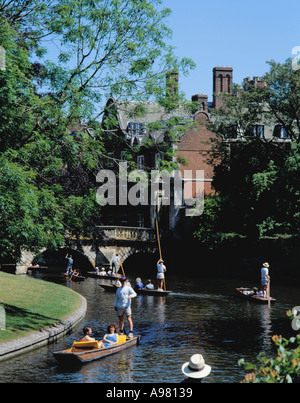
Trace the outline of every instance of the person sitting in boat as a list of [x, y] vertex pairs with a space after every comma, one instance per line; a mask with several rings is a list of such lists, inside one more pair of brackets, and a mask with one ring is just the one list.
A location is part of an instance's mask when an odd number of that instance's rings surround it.
[[79, 340], [80, 342], [87, 341], [95, 341], [95, 338], [91, 337], [92, 331], [91, 327], [87, 326], [86, 325], [83, 329], [83, 332], [84, 336]]
[[139, 278], [136, 278], [136, 283], [134, 287], [134, 290], [139, 290], [143, 289], [143, 284], [141, 278], [137, 277]]
[[111, 323], [108, 327], [107, 330], [107, 334], [104, 335], [103, 339], [103, 343], [104, 347], [110, 347], [118, 344], [119, 340], [119, 336], [118, 332], [119, 332], [117, 325], [115, 323]]
[[149, 279], [148, 278], [147, 283], [145, 287], [145, 289], [150, 290], [154, 290], [154, 286], [151, 281], [151, 279]]
[[75, 269], [74, 268], [72, 275], [72, 277], [75, 277], [80, 275], [79, 270]]
[[104, 266], [99, 273], [101, 277], [102, 276], [105, 276], [106, 274], [106, 270], [105, 272]]
[[253, 287], [252, 291], [249, 293], [249, 295], [254, 296], [254, 295], [258, 295], [258, 288], [257, 287]]

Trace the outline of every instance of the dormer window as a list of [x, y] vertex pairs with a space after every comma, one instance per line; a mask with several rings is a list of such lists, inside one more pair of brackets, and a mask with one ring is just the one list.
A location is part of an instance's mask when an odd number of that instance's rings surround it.
[[274, 131], [273, 135], [278, 138], [281, 139], [290, 139], [290, 135], [288, 134], [286, 129], [281, 125], [276, 125], [274, 129]]
[[143, 136], [145, 133], [145, 123], [140, 123], [130, 122], [128, 125], [127, 130], [130, 135], [134, 137], [139, 136]]
[[258, 138], [263, 139], [264, 137], [264, 126], [262, 125], [254, 125], [251, 129], [247, 130], [246, 135], [246, 136]]

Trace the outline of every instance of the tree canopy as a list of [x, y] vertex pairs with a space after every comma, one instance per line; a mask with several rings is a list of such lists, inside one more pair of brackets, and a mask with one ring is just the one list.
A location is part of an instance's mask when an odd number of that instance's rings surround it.
[[5, 68], [0, 69], [0, 181], [1, 193], [0, 216], [1, 220], [0, 245], [1, 257], [19, 258], [23, 248], [34, 250], [40, 247], [58, 247], [63, 245], [65, 232], [78, 236], [87, 233], [91, 233], [99, 212], [99, 207], [96, 202], [95, 177], [100, 162], [105, 156], [101, 119], [105, 111], [106, 100], [111, 97], [117, 100], [137, 100], [162, 99], [165, 92], [165, 77], [167, 72], [175, 69], [185, 74], [194, 64], [188, 59], [179, 60], [174, 54], [174, 50], [168, 43], [172, 33], [165, 23], [171, 10], [163, 8], [160, 0], [73, 0], [17, 1], [5, 0], [0, 2], [0, 47], [5, 50]]
[[[204, 211], [204, 216], [200, 218], [200, 229], [196, 231], [196, 236], [204, 242], [208, 242], [203, 233], [202, 222], [209, 220], [209, 231], [213, 233], [211, 241], [221, 237], [225, 233], [234, 233], [244, 236], [258, 237], [279, 235], [290, 236], [299, 234], [300, 224], [300, 184], [299, 180], [300, 166], [300, 128], [299, 124], [300, 108], [300, 71], [293, 69], [291, 59], [281, 64], [273, 61], [269, 63], [271, 69], [261, 79], [262, 86], [251, 86], [245, 89], [238, 85], [234, 85], [231, 94], [223, 94], [223, 107], [213, 111], [210, 128], [224, 140], [217, 152], [223, 156], [221, 164], [215, 168], [214, 184], [217, 194], [208, 204], [214, 208], [208, 211], [209, 217]], [[265, 138], [257, 135], [252, 131], [255, 125], [285, 128], [285, 137], [282, 141], [275, 137]]]

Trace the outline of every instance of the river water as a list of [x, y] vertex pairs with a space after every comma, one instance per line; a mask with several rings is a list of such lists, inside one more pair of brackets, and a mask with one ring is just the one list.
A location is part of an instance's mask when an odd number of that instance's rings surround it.
[[[88, 310], [85, 318], [72, 334], [51, 345], [12, 359], [8, 362], [0, 363], [0, 382], [32, 383], [34, 382], [55, 383], [180, 383], [184, 378], [181, 369], [182, 364], [188, 360], [192, 354], [201, 353], [212, 368], [211, 374], [203, 381], [207, 383], [234, 383], [242, 381], [244, 374], [243, 369], [238, 366], [238, 360], [242, 358], [252, 362], [261, 351], [269, 355], [275, 354], [271, 339], [272, 334], [293, 335], [290, 322], [286, 316], [286, 311], [300, 305], [300, 288], [272, 286], [272, 295], [278, 302], [270, 308], [241, 300], [233, 294], [236, 287], [258, 285], [239, 280], [199, 278], [167, 275], [167, 289], [174, 291], [166, 297], [146, 296], [137, 296], [132, 302], [134, 333], [142, 335], [140, 345], [115, 355], [75, 368], [66, 368], [58, 364], [53, 356], [53, 351], [69, 348], [74, 339], [80, 338], [83, 326], [87, 325], [92, 326], [94, 337], [101, 339], [109, 323], [118, 321], [114, 308], [114, 294], [105, 291], [99, 286], [104, 280], [88, 278], [83, 283], [75, 283], [59, 275], [48, 274], [37, 274], [38, 278], [57, 282], [71, 288], [84, 296], [88, 302]], [[136, 275], [132, 274], [128, 277], [133, 283]], [[125, 329], [129, 327], [125, 319]]]

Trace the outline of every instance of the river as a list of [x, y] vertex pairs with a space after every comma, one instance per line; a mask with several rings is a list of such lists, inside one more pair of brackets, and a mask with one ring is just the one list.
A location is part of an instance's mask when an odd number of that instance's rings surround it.
[[[60, 366], [52, 355], [53, 351], [68, 348], [74, 340], [80, 337], [84, 325], [92, 326], [94, 337], [102, 338], [108, 324], [112, 322], [118, 322], [114, 309], [114, 294], [104, 291], [100, 286], [102, 280], [87, 278], [83, 283], [75, 283], [59, 275], [47, 274], [36, 274], [40, 279], [57, 282], [71, 288], [84, 296], [88, 302], [88, 310], [85, 318], [72, 334], [51, 345], [20, 356], [0, 364], [0, 382], [32, 383], [34, 382], [53, 383], [180, 383], [184, 378], [181, 369], [182, 364], [188, 360], [193, 353], [201, 353], [212, 368], [211, 374], [203, 381], [207, 383], [234, 383], [242, 381], [244, 374], [243, 369], [238, 366], [238, 360], [242, 358], [252, 362], [261, 351], [269, 355], [274, 354], [271, 338], [273, 334], [292, 334], [291, 324], [285, 313], [294, 307], [300, 305], [300, 295], [299, 288], [287, 287], [276, 285], [272, 286], [272, 295], [278, 302], [270, 308], [243, 301], [233, 295], [236, 287], [258, 285], [239, 280], [202, 278], [167, 275], [167, 289], [174, 291], [166, 297], [146, 296], [137, 296], [132, 302], [134, 332], [141, 335], [140, 345], [120, 353], [80, 367], [71, 369]], [[132, 273], [128, 278], [133, 282], [137, 274]]]

